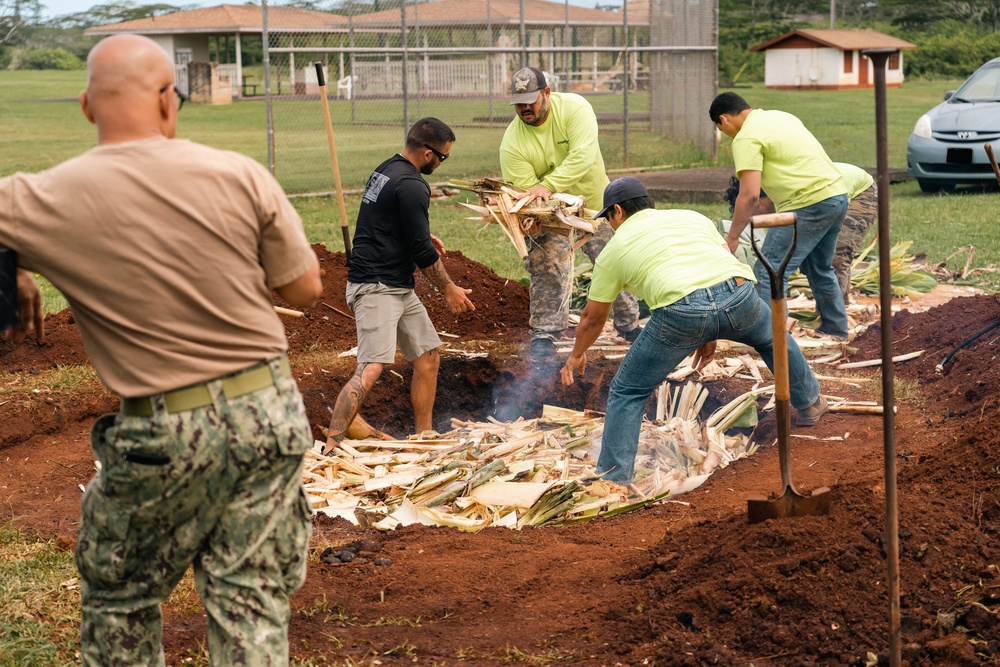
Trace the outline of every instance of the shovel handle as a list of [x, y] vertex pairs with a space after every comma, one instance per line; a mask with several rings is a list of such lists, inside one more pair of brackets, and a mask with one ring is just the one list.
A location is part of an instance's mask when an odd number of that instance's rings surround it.
[[[783, 277], [785, 270], [793, 255], [797, 245], [797, 216], [795, 212], [780, 213], [759, 215], [752, 216], [750, 220], [751, 234], [751, 243], [754, 251], [759, 260], [765, 268], [770, 278], [771, 301], [784, 300]], [[783, 226], [793, 226], [793, 238], [791, 244], [777, 269], [766, 259], [757, 243], [753, 231], [757, 228], [771, 228]]]
[[751, 222], [755, 227], [762, 228], [768, 228], [795, 225], [797, 217], [795, 212], [781, 212], [783, 213], [763, 214], [752, 216]]
[[[796, 248], [797, 242], [796, 214], [791, 212], [750, 217], [751, 241], [754, 251], [770, 277], [773, 359], [773, 369], [775, 381], [775, 402], [779, 451], [779, 461], [782, 479], [782, 485], [787, 492], [797, 493], [792, 483], [792, 465], [790, 443], [791, 418], [789, 370], [788, 361], [788, 336], [785, 328], [786, 314], [783, 279], [785, 270]], [[756, 227], [776, 227], [793, 226], [793, 237], [790, 246], [777, 269], [767, 260], [757, 243], [753, 232]]]

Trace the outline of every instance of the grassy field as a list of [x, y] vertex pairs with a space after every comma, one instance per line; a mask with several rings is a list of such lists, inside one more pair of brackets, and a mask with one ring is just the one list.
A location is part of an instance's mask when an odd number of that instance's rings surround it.
[[[74, 100], [85, 84], [84, 72], [17, 71], [0, 73], [0, 115], [5, 121], [0, 131], [6, 155], [0, 168], [0, 176], [18, 170], [35, 171], [47, 168], [93, 145], [94, 137]], [[874, 97], [872, 91], [773, 91], [755, 83], [751, 88], [737, 90], [756, 107], [785, 109], [800, 116], [818, 137], [834, 160], [874, 167]], [[277, 175], [288, 192], [331, 191], [332, 179], [321, 104], [314, 100], [277, 100], [273, 106]], [[348, 188], [361, 187], [379, 157], [398, 150], [403, 140], [403, 104], [393, 100], [355, 101], [331, 100], [331, 107], [343, 180]], [[443, 179], [497, 174], [497, 150], [503, 126], [484, 127], [477, 119], [490, 113], [487, 100], [425, 100], [410, 102], [410, 119], [432, 114], [455, 126], [457, 137], [453, 158], [435, 175]], [[260, 99], [221, 106], [188, 106], [181, 112], [178, 135], [222, 148], [238, 151], [266, 163], [265, 108]], [[905, 167], [905, 141], [918, 117], [941, 99], [944, 91], [955, 88], [958, 82], [909, 82], [903, 87], [887, 91], [891, 165]], [[633, 122], [629, 138], [629, 166], [731, 164], [728, 139], [723, 138], [716, 159], [703, 156], [693, 148], [649, 132], [647, 123]], [[602, 148], [609, 168], [623, 167], [623, 137], [620, 123], [602, 126]], [[597, 113], [621, 113], [622, 96], [604, 95], [590, 98]], [[629, 108], [638, 113], [649, 113], [648, 93], [631, 94]], [[496, 118], [512, 114], [502, 98], [495, 101], [491, 110]]]
[[[95, 135], [73, 99], [85, 85], [84, 72], [0, 72], [0, 143], [3, 147], [0, 175], [45, 169], [94, 145]], [[939, 262], [968, 244], [976, 246], [975, 268], [1000, 264], [1000, 236], [990, 233], [998, 216], [1000, 195], [959, 190], [955, 196], [931, 196], [920, 193], [915, 183], [905, 183], [891, 188], [893, 240], [913, 240], [913, 250], [926, 254], [928, 261]], [[755, 106], [788, 110], [802, 118], [822, 142], [833, 159], [865, 166], [875, 166], [873, 91], [774, 91], [757, 84], [737, 91]], [[329, 192], [333, 182], [321, 108], [315, 100], [276, 102], [274, 106], [277, 177], [289, 192]], [[338, 99], [331, 102], [343, 181], [348, 189], [361, 186], [376, 163], [400, 149], [402, 141], [402, 104], [390, 101], [356, 101], [353, 112], [356, 123], [351, 125], [351, 103]], [[454, 157], [433, 175], [433, 181], [494, 175], [498, 172], [497, 150], [502, 127], [468, 127], [489, 110], [486, 101], [423, 101], [411, 103], [410, 114], [436, 115], [455, 125], [458, 139], [452, 151]], [[185, 106], [179, 119], [179, 136], [248, 155], [266, 164], [264, 104], [259, 100], [220, 106]], [[433, 203], [432, 225], [446, 243], [511, 278], [524, 278], [524, 270], [512, 248], [496, 229], [480, 229], [452, 199]], [[907, 82], [904, 87], [887, 91], [891, 166], [905, 167], [905, 142], [917, 118], [960, 82]], [[722, 138], [716, 158], [707, 158], [692, 148], [637, 129], [630, 134], [630, 165], [696, 166], [732, 164], [728, 138]], [[327, 196], [295, 199], [311, 239], [336, 249], [341, 246], [336, 202]], [[602, 147], [610, 170], [623, 165], [621, 125], [602, 126]], [[621, 111], [621, 97], [603, 96], [591, 98], [598, 113]], [[988, 273], [974, 276], [973, 283], [990, 288], [1000, 286], [1000, 279]], [[728, 216], [725, 207], [708, 205], [698, 209], [715, 220]], [[648, 112], [648, 95], [630, 95], [630, 108]], [[348, 215], [353, 224], [359, 199], [348, 195]], [[493, 115], [510, 113], [502, 99], [494, 101]]]

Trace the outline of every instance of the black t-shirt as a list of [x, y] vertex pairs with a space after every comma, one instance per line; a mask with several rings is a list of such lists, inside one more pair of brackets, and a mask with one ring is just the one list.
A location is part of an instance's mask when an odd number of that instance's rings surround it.
[[413, 274], [416, 267], [427, 268], [439, 259], [430, 239], [428, 211], [430, 195], [430, 188], [415, 166], [399, 154], [382, 163], [372, 174], [365, 189], [358, 216], [353, 245], [353, 253], [348, 273], [348, 280], [357, 283], [381, 283], [395, 287], [413, 288], [415, 284]]

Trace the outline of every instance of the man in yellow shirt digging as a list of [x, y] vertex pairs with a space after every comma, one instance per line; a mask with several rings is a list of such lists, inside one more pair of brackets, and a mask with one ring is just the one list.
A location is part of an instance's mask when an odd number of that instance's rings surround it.
[[[712, 360], [718, 338], [732, 340], [752, 346], [773, 372], [773, 342], [769, 307], [755, 292], [753, 271], [735, 258], [710, 219], [690, 210], [657, 210], [645, 187], [636, 178], [624, 177], [609, 184], [604, 194], [605, 209], [598, 214], [609, 222], [615, 233], [596, 262], [587, 303], [582, 314], [573, 351], [561, 370], [562, 384], [573, 384], [575, 370], [585, 371], [586, 351], [599, 337], [616, 294], [625, 288], [646, 301], [653, 314], [622, 362], [610, 386], [603, 439], [597, 470], [604, 478], [624, 485], [631, 482], [645, 404], [653, 391], [682, 360], [695, 351], [695, 367], [702, 368]], [[791, 403], [798, 411], [797, 426], [814, 426], [828, 409], [818, 383], [795, 340], [788, 333], [788, 344]]]

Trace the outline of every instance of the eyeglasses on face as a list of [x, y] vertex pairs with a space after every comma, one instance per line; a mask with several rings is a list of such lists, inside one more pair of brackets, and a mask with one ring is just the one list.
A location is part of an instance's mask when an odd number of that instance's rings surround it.
[[178, 111], [183, 107], [184, 103], [188, 101], [188, 96], [183, 93], [177, 88], [176, 84], [168, 83], [163, 86], [159, 89], [159, 93], [162, 94], [168, 90], [172, 86], [175, 93], [178, 99]]
[[448, 159], [449, 155], [441, 152], [429, 145], [425, 143], [424, 147], [431, 151], [438, 158], [441, 163]]

